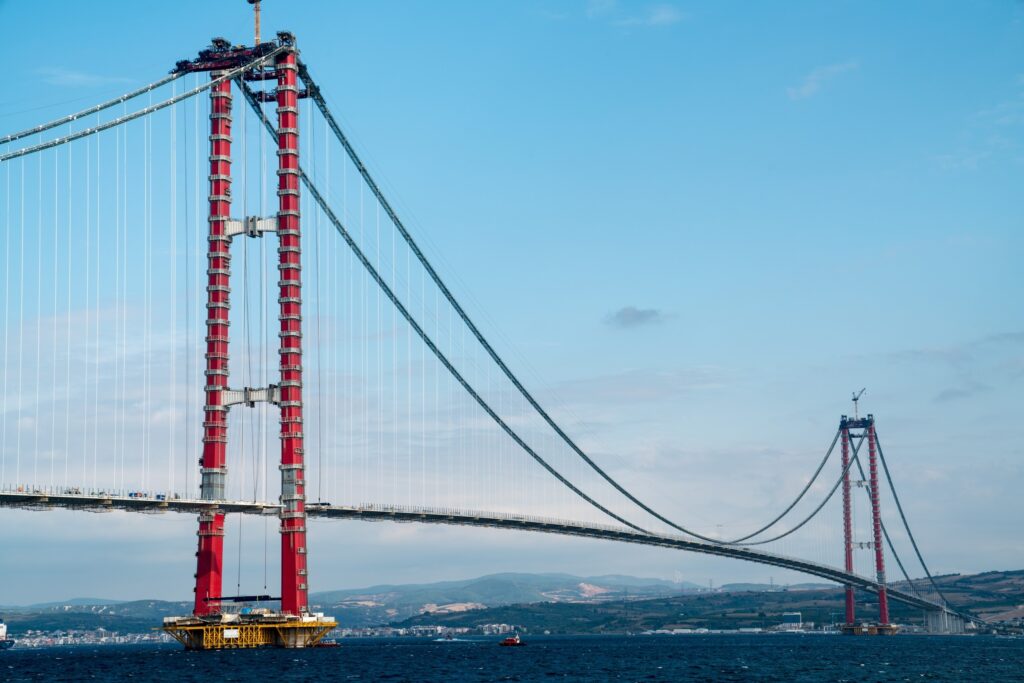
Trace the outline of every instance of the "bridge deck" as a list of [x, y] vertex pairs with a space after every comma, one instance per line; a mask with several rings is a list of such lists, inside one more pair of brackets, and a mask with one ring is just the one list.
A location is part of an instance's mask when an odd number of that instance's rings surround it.
[[[310, 503], [305, 510], [310, 518], [430, 523], [510, 529], [599, 539], [669, 548], [737, 559], [794, 570], [844, 585], [850, 585], [875, 593], [879, 587], [872, 579], [821, 564], [750, 548], [712, 544], [688, 539], [682, 536], [663, 534], [645, 534], [627, 528], [576, 523], [572, 521], [492, 512], [452, 509], [378, 505], [345, 506]], [[247, 501], [218, 501], [138, 494], [120, 495], [66, 489], [60, 493], [36, 491], [0, 491], [0, 506], [34, 510], [61, 508], [94, 512], [123, 511], [142, 513], [198, 513], [215, 507], [226, 513], [276, 516], [281, 508], [276, 504]], [[949, 609], [942, 605], [890, 587], [887, 592], [892, 600], [930, 611], [943, 611], [969, 621], [976, 621], [973, 617]]]

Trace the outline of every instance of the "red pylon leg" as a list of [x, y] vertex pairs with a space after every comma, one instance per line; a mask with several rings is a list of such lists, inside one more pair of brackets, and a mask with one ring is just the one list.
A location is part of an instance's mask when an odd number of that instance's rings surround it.
[[[850, 459], [849, 430], [844, 416], [841, 422], [841, 439], [843, 478], [842, 486], [843, 496], [844, 563], [846, 573], [853, 573], [852, 519], [851, 512], [851, 486], [849, 473]], [[845, 589], [845, 623], [852, 626], [855, 621], [855, 598], [853, 586], [847, 585]]]
[[889, 625], [889, 617], [881, 526], [880, 509], [880, 496], [875, 435], [875, 429], [873, 417], [869, 415], [868, 438], [871, 497], [873, 532], [873, 543], [875, 552], [876, 578], [878, 583], [879, 623], [883, 625]]
[[306, 549], [306, 533], [302, 388], [301, 260], [300, 244], [297, 53], [293, 47], [276, 58], [277, 83], [279, 207], [278, 220], [280, 286], [279, 294], [280, 326], [281, 492], [281, 607], [284, 614], [298, 615], [308, 612]]
[[[231, 152], [231, 81], [227, 80], [211, 88], [211, 105], [208, 282], [205, 390], [206, 397], [202, 462], [202, 498], [209, 500], [224, 499], [226, 471], [226, 408], [222, 404], [222, 391], [227, 388], [228, 372], [228, 345], [230, 238], [225, 235], [225, 222], [230, 216]], [[199, 523], [194, 615], [217, 614], [221, 609], [223, 557], [224, 515], [218, 511], [200, 514]], [[221, 74], [212, 71], [211, 77], [216, 78]]]

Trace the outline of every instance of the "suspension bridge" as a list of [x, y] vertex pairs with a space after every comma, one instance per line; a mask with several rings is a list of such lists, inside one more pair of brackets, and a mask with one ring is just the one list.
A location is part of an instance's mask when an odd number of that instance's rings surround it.
[[[289, 33], [280, 32], [275, 40], [240, 46], [218, 38], [195, 58], [177, 62], [168, 76], [112, 100], [0, 139], [3, 249], [3, 390], [0, 435], [0, 507], [44, 511], [58, 509], [199, 515], [194, 614], [168, 620], [165, 629], [190, 648], [315, 645], [337, 622], [310, 609], [306, 520], [312, 518], [475, 526], [571, 536], [675, 549], [789, 569], [846, 586], [845, 632], [890, 634], [889, 599], [927, 611], [931, 623], [956, 631], [974, 619], [946, 602], [911, 531], [871, 416], [842, 416], [830, 444], [791, 502], [764, 524], [732, 539], [674, 519], [612, 475], [531, 392], [461, 302], [399, 216], [347, 137]], [[279, 520], [281, 583], [278, 609], [239, 614], [223, 590], [226, 516], [275, 517]], [[866, 625], [856, 615], [855, 589], [877, 594], [879, 614]], [[809, 559], [788, 551], [802, 535], [818, 542], [823, 557]], [[897, 564], [903, 580], [891, 586], [884, 567], [886, 554]], [[899, 523], [886, 527], [881, 509], [892, 504]], [[857, 540], [857, 519], [867, 518], [868, 541]], [[859, 549], [871, 550], [867, 566], [856, 566]], [[915, 564], [905, 563], [897, 545], [913, 552]]]

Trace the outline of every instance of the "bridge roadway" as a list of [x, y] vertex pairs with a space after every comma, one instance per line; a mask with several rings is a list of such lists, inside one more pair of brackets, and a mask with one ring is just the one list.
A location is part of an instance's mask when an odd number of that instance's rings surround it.
[[[794, 570], [843, 585], [848, 584], [870, 592], [877, 592], [878, 585], [871, 579], [822, 564], [744, 547], [720, 545], [690, 540], [682, 536], [663, 534], [645, 534], [628, 528], [587, 524], [556, 519], [450, 508], [436, 508], [377, 505], [344, 506], [307, 502], [306, 511], [310, 518], [340, 519], [459, 525], [530, 531], [663, 547], [737, 559]], [[122, 511], [155, 514], [167, 512], [198, 513], [215, 507], [230, 514], [277, 515], [281, 506], [271, 503], [243, 501], [211, 501], [142, 493], [116, 494], [82, 491], [76, 488], [64, 488], [59, 492], [36, 490], [0, 490], [0, 506], [33, 510], [61, 508], [94, 512]], [[944, 612], [969, 622], [977, 621], [976, 618], [889, 586], [889, 598], [908, 605], [930, 611]]]

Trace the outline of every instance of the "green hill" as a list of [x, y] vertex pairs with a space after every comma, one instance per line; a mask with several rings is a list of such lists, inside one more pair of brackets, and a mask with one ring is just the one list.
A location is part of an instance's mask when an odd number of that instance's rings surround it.
[[663, 580], [612, 575], [591, 577], [582, 577], [559, 573], [540, 574], [500, 573], [467, 580], [405, 585], [381, 585], [365, 588], [322, 592], [311, 595], [311, 600], [321, 609], [336, 616], [341, 623], [354, 627], [378, 625], [424, 613], [448, 613], [505, 605], [544, 602], [598, 602], [617, 599], [663, 596], [697, 588], [695, 584], [688, 583], [678, 584]]
[[[730, 584], [714, 592], [699, 591], [694, 584], [678, 584], [663, 580], [618, 576], [581, 577], [565, 574], [537, 574], [501, 573], [467, 580], [405, 585], [388, 585], [315, 593], [310, 597], [314, 608], [334, 615], [343, 627], [436, 625], [473, 626], [489, 623], [508, 623], [560, 633], [621, 633], [663, 628], [735, 628], [769, 626], [778, 622], [782, 611], [801, 611], [804, 621], [831, 622], [844, 610], [842, 589], [816, 584], [769, 588], [760, 584]], [[121, 632], [145, 632], [160, 624], [164, 616], [189, 614], [192, 603], [148, 600], [99, 603], [87, 598], [40, 605], [3, 608], [2, 613], [14, 637], [28, 629], [45, 631], [106, 629]], [[935, 577], [952, 605], [993, 621], [1024, 620], [1024, 570]], [[894, 621], [920, 619], [920, 611], [892, 605]], [[858, 613], [865, 615], [875, 614], [874, 598], [859, 592]]]
[[[844, 608], [844, 591], [838, 587], [821, 588], [813, 586], [809, 589], [691, 592], [661, 598], [580, 603], [540, 603], [512, 605], [448, 614], [424, 614], [392, 623], [397, 627], [438, 625], [456, 628], [498, 623], [513, 624], [529, 632], [574, 633], [635, 633], [649, 630], [687, 628], [731, 629], [773, 626], [780, 623], [782, 612], [800, 611], [805, 622], [832, 623], [841, 618]], [[950, 603], [990, 621], [1024, 620], [1024, 570], [935, 577]], [[921, 622], [921, 610], [890, 602], [892, 621], [899, 623]], [[857, 613], [868, 619], [877, 614], [877, 601], [873, 595], [862, 591], [858, 593]], [[918, 582], [919, 589], [926, 595], [923, 582]], [[906, 591], [907, 585], [894, 584]]]

